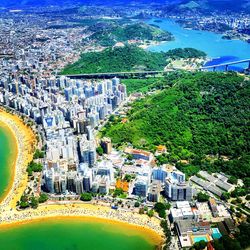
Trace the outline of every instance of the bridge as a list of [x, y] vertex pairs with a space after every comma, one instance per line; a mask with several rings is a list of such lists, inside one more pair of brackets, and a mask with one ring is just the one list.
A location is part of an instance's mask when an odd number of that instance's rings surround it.
[[225, 71], [228, 71], [229, 70], [229, 66], [231, 65], [235, 65], [244, 63], [248, 63], [248, 68], [246, 69], [250, 70], [250, 59], [244, 59], [246, 60], [241, 60], [237, 61], [224, 63], [215, 65], [201, 67], [199, 70], [201, 71], [202, 70], [206, 70], [213, 69], [214, 72], [216, 69], [217, 68], [225, 67]]
[[[164, 71], [145, 71], [125, 72], [116, 72], [96, 73], [75, 74], [69, 75], [64, 75], [72, 79], [110, 79], [116, 77], [124, 79], [134, 77], [144, 78], [147, 76], [152, 75], [150, 76], [155, 76], [159, 74], [163, 74], [169, 72], [180, 70], [183, 70], [180, 68], [170, 68]], [[229, 70], [229, 66], [234, 65], [245, 63], [248, 63], [248, 68], [246, 69], [250, 71], [250, 59], [244, 59], [246, 60], [241, 60], [237, 61], [224, 63], [215, 65], [208, 66], [204, 66], [200, 68], [196, 69], [196, 71], [203, 71], [212, 69], [214, 72], [218, 68], [224, 67], [224, 70], [227, 71]]]

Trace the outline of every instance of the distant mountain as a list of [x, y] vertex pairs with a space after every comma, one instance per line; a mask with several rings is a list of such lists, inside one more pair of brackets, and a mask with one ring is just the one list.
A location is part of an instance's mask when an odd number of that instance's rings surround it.
[[106, 0], [0, 0], [0, 7], [17, 7], [19, 8], [29, 6], [38, 6], [61, 5], [83, 4], [90, 5], [105, 5], [110, 6], [121, 5], [123, 6], [127, 4], [134, 5], [139, 3], [152, 4], [160, 4], [160, 8], [165, 9], [171, 12], [175, 12], [182, 11], [180, 12], [191, 11], [199, 11], [203, 12], [218, 11], [225, 11], [225, 10], [237, 12], [240, 11], [245, 11], [250, 12], [250, 0], [237, 0], [237, 4], [235, 0], [112, 0], [114, 1]]
[[198, 10], [203, 12], [218, 11], [231, 11], [235, 12], [242, 11], [249, 11], [250, 9], [250, 4], [249, 0], [237, 0], [237, 4], [234, 0], [184, 0], [177, 4], [170, 4], [169, 7], [171, 7], [171, 10], [180, 11], [196, 11]]
[[155, 3], [162, 4], [177, 3], [181, 1], [182, 0], [153, 0], [155, 1], [149, 0], [111, 0], [113, 1], [107, 0], [0, 0], [0, 7], [16, 7], [35, 6], [39, 6], [60, 5], [68, 5], [77, 4], [98, 5], [107, 5], [111, 6], [116, 5], [120, 5], [133, 4], [135, 5], [139, 3], [149, 3], [147, 4]]

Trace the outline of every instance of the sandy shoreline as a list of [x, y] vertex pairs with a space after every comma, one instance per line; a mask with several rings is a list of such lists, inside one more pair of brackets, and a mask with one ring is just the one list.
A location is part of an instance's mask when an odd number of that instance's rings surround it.
[[71, 218], [75, 219], [80, 218], [91, 221], [104, 221], [108, 223], [122, 223], [128, 227], [133, 227], [146, 234], [157, 245], [161, 245], [164, 239], [164, 235], [160, 226], [159, 221], [155, 218], [150, 218], [146, 215], [140, 215], [136, 213], [125, 211], [113, 210], [108, 207], [99, 206], [90, 204], [78, 204], [56, 205], [41, 205], [36, 209], [28, 209], [20, 211], [16, 211], [16, 202], [19, 201], [28, 183], [28, 176], [26, 170], [28, 164], [33, 158], [34, 147], [36, 143], [35, 135], [31, 129], [25, 125], [23, 123], [21, 119], [0, 109], [0, 123], [5, 124], [11, 131], [15, 138], [18, 150], [16, 162], [15, 173], [13, 174], [11, 186], [9, 192], [0, 205], [0, 227], [10, 227], [46, 219], [46, 220], [59, 219], [61, 220]]
[[137, 229], [146, 233], [153, 241], [157, 246], [162, 245], [164, 238], [159, 222], [156, 218], [150, 218], [146, 215], [140, 215], [137, 213], [128, 212], [116, 210], [113, 210], [108, 207], [98, 206], [90, 204], [68, 204], [66, 205], [42, 205], [35, 209], [28, 209], [20, 211], [13, 211], [5, 214], [1, 216], [0, 221], [0, 227], [9, 227], [19, 225], [26, 223], [32, 223], [32, 221], [40, 220], [44, 220], [56, 218], [72, 218], [72, 219], [80, 217], [84, 219], [84, 218], [88, 218], [92, 220], [100, 220], [104, 221], [108, 223], [123, 223], [124, 225], [131, 226]]
[[0, 110], [0, 122], [6, 125], [12, 134], [15, 139], [16, 143], [17, 151], [17, 155], [15, 163], [14, 173], [12, 179], [12, 183], [10, 183], [10, 188], [9, 192], [1, 202], [0, 207], [0, 213], [2, 209], [15, 209], [16, 205], [16, 202], [20, 200], [20, 198], [24, 191], [27, 185], [28, 180], [28, 176], [26, 170], [28, 163], [32, 160], [33, 156], [34, 147], [36, 142], [35, 136], [32, 130], [25, 125], [19, 117], [15, 116], [4, 111]]
[[[130, 229], [138, 231], [138, 234], [140, 234], [144, 236], [147, 240], [155, 245], [160, 247], [164, 242], [164, 238], [162, 237], [154, 231], [148, 228], [136, 225], [136, 224], [127, 223], [123, 221], [119, 221], [114, 219], [107, 219], [99, 217], [86, 215], [86, 216], [71, 215], [67, 215], [63, 216], [59, 215], [57, 216], [44, 217], [40, 217], [29, 219], [23, 220], [18, 222], [14, 222], [7, 224], [0, 225], [0, 231], [6, 229], [17, 228], [21, 226], [30, 224], [34, 223], [48, 223], [52, 221], [65, 222], [75, 222], [75, 221], [84, 223], [88, 224], [89, 223], [101, 223], [111, 225], [116, 225], [122, 227], [123, 229], [126, 228], [127, 230], [125, 235], [129, 236], [134, 234], [130, 232]], [[111, 229], [112, 231], [112, 226]]]

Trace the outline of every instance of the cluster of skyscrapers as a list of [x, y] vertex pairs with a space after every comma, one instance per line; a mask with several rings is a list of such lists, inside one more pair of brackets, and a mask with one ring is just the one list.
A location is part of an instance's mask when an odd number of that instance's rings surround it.
[[[107, 193], [109, 189], [109, 185], [114, 182], [113, 167], [107, 162], [102, 162], [97, 164], [96, 145], [94, 134], [94, 129], [99, 126], [101, 121], [104, 121], [126, 98], [126, 86], [121, 84], [118, 79], [96, 81], [74, 80], [62, 76], [56, 78], [44, 79], [38, 80], [32, 83], [24, 79], [9, 81], [0, 81], [0, 103], [14, 109], [19, 112], [33, 119], [38, 125], [43, 133], [43, 139], [46, 146], [46, 157], [44, 163], [43, 179], [44, 187], [47, 191], [56, 194], [60, 194], [75, 193], [80, 194], [85, 191], [92, 191], [96, 192]], [[110, 151], [110, 143], [104, 140], [101, 145], [106, 146], [106, 151]]]

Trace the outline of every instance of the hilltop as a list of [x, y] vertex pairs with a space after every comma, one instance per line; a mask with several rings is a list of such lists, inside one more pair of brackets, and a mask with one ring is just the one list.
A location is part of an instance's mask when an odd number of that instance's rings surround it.
[[247, 0], [238, 0], [236, 5], [234, 0], [181, 0], [181, 1], [172, 3], [170, 2], [164, 6], [162, 7], [158, 7], [162, 10], [163, 9], [168, 13], [173, 13], [178, 14], [176, 13], [195, 12], [199, 12], [205, 14], [213, 12], [226, 12], [224, 11], [233, 12], [239, 12], [244, 11], [249, 13], [250, 9], [249, 1]]
[[107, 25], [103, 24], [95, 25], [89, 27], [87, 30], [95, 32], [91, 36], [85, 39], [86, 41], [93, 40], [97, 43], [103, 46], [112, 46], [119, 42], [127, 43], [128, 41], [133, 40], [135, 43], [150, 42], [170, 41], [174, 39], [171, 33], [162, 30], [157, 27], [149, 25], [145, 23], [128, 23], [121, 25], [119, 23], [115, 23]]
[[162, 52], [150, 52], [136, 46], [127, 46], [121, 47], [111, 47], [104, 50], [100, 52], [90, 52], [82, 54], [80, 60], [73, 64], [66, 66], [61, 73], [65, 75], [72, 74], [94, 73], [119, 72], [142, 71], [158, 71], [164, 70], [165, 66], [169, 63], [167, 59], [169, 60], [177, 58], [202, 58], [206, 55], [204, 52], [191, 48], [171, 50], [166, 53]]
[[72, 65], [68, 65], [62, 72], [62, 74], [69, 74], [92, 73], [117, 72], [143, 70], [163, 70], [166, 63], [166, 58], [164, 53], [150, 52], [144, 50], [135, 46], [127, 46], [121, 47], [109, 48], [101, 52], [91, 52], [82, 54], [80, 60]]

